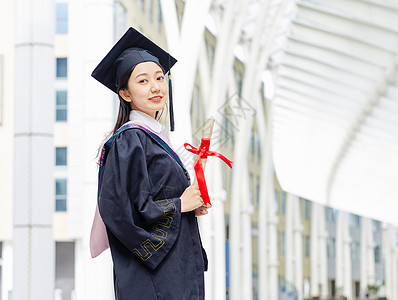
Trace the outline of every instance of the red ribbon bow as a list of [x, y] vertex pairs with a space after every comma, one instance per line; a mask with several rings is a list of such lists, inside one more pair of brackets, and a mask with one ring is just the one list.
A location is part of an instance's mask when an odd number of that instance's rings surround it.
[[211, 204], [204, 175], [204, 171], [202, 166], [201, 159], [207, 159], [208, 156], [215, 156], [219, 158], [225, 162], [232, 169], [232, 161], [229, 160], [221, 154], [213, 151], [209, 151], [210, 142], [210, 138], [201, 138], [201, 144], [199, 149], [194, 147], [188, 143], [184, 144], [185, 149], [193, 153], [198, 155], [198, 156], [194, 163], [194, 168], [196, 175], [200, 192], [203, 200], [205, 204]]

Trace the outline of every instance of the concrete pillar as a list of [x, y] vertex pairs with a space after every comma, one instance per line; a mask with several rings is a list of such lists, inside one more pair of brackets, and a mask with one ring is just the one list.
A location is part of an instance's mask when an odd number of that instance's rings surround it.
[[294, 208], [293, 215], [293, 228], [294, 250], [294, 284], [296, 288], [297, 292], [297, 300], [303, 300], [303, 240], [303, 226], [301, 223], [301, 216], [300, 211], [301, 213], [300, 201], [299, 197], [295, 196], [293, 197], [294, 201], [293, 204]]
[[240, 246], [241, 250], [241, 255], [240, 259], [241, 263], [241, 299], [253, 299], [253, 278], [252, 263], [253, 265], [252, 256], [252, 232], [251, 217], [252, 219], [253, 206], [250, 202], [249, 193], [250, 193], [249, 189], [249, 174], [248, 170], [247, 159], [241, 162], [244, 163], [243, 172], [240, 177], [241, 179], [240, 195], [241, 223], [241, 242]]
[[374, 252], [373, 233], [371, 224], [372, 220], [368, 218], [362, 217], [361, 236], [361, 275], [360, 280], [361, 290], [364, 291], [370, 283], [372, 285], [376, 284], [375, 279], [375, 269]]
[[[215, 264], [214, 257], [214, 249], [213, 245], [214, 239], [214, 232], [212, 228], [212, 223], [211, 216], [212, 212], [210, 209], [209, 215], [198, 218], [199, 227], [203, 246], [205, 248], [207, 256], [209, 263], [209, 268], [208, 272], [205, 272], [205, 291], [206, 297], [210, 300], [214, 299], [214, 262]], [[213, 199], [210, 200], [213, 201]]]
[[13, 286], [13, 252], [12, 245], [11, 241], [3, 241], [2, 244], [2, 276], [1, 299], [7, 300], [9, 299], [8, 295], [11, 293]]
[[311, 251], [310, 254], [311, 266], [310, 264], [311, 272], [310, 284], [311, 286], [311, 296], [316, 297], [320, 295], [320, 272], [319, 267], [320, 263], [319, 256], [319, 237], [318, 239], [319, 233], [319, 209], [320, 205], [316, 203], [311, 203], [311, 236], [310, 247]]
[[55, 8], [53, 0], [15, 0], [15, 99], [14, 154], [14, 198], [13, 265], [13, 300], [52, 299], [54, 290], [54, 243], [52, 235], [52, 227], [54, 207], [54, 185], [53, 176], [54, 154], [53, 138], [54, 116], [54, 82], [55, 78], [54, 53]]
[[277, 228], [279, 220], [275, 212], [275, 204], [274, 185], [273, 172], [272, 176], [269, 180], [268, 187], [267, 200], [267, 230], [269, 238], [268, 243], [267, 249], [269, 258], [268, 265], [268, 279], [269, 285], [268, 298], [269, 300], [278, 299], [279, 288], [278, 285], [278, 268], [279, 264], [278, 257], [278, 232]]
[[224, 204], [226, 197], [226, 191], [222, 188], [221, 174], [220, 164], [222, 163], [210, 158], [206, 166], [206, 179], [210, 178], [209, 174], [219, 174], [219, 176], [214, 176], [211, 180], [207, 180], [207, 185], [209, 190], [209, 194], [212, 206], [207, 216], [203, 216], [198, 218], [203, 246], [205, 248], [209, 262], [209, 269], [205, 274], [206, 299], [213, 300], [221, 300], [226, 298], [226, 285], [225, 278], [226, 274], [225, 263], [225, 217]]
[[322, 298], [327, 297], [328, 293], [327, 270], [327, 251], [326, 249], [327, 233], [325, 229], [325, 216], [324, 212], [325, 208], [317, 203], [311, 203], [311, 255], [311, 293], [312, 297], [321, 296]]
[[286, 213], [285, 217], [286, 221], [285, 232], [285, 274], [286, 282], [294, 286], [297, 292], [298, 300], [302, 300], [303, 296], [303, 284], [302, 247], [302, 234], [303, 228], [301, 224], [300, 213], [300, 203], [299, 198], [295, 195], [288, 193], [286, 201]]
[[273, 196], [273, 189], [274, 191], [273, 181], [272, 158], [270, 154], [271, 148], [271, 140], [267, 134], [265, 142], [264, 140], [265, 147], [261, 147], [266, 150], [263, 153], [261, 167], [261, 179], [259, 203], [258, 220], [258, 294], [258, 300], [264, 300], [273, 299], [269, 297], [270, 291], [270, 279], [269, 268], [270, 254], [269, 247], [277, 247], [277, 244], [270, 244], [270, 235], [267, 229], [270, 226], [267, 224], [270, 219], [270, 213], [268, 210], [267, 201], [274, 201]]
[[337, 226], [336, 247], [336, 287], [339, 293], [341, 293], [349, 299], [351, 299], [352, 295], [351, 265], [350, 240], [348, 224], [348, 217], [346, 212], [339, 211], [338, 216]]
[[289, 285], [293, 284], [294, 278], [293, 262], [294, 258], [294, 252], [293, 229], [294, 203], [294, 196], [287, 192], [286, 201], [285, 227], [285, 277], [286, 281]]
[[225, 214], [224, 205], [226, 198], [226, 191], [222, 189], [221, 170], [221, 162], [215, 160], [210, 158], [210, 160], [206, 166], [206, 178], [209, 178], [207, 174], [219, 174], [219, 176], [213, 176], [212, 179], [207, 181], [212, 204], [212, 207], [209, 211], [209, 215], [198, 218], [199, 220], [201, 236], [203, 245], [207, 253], [209, 261], [209, 269], [205, 274], [206, 299], [212, 300], [222, 300], [226, 298], [226, 267], [225, 244], [226, 237], [225, 228]]
[[326, 298], [328, 294], [328, 287], [327, 264], [327, 240], [328, 234], [326, 230], [325, 217], [325, 209], [323, 206], [319, 206], [318, 213], [319, 228], [318, 243], [318, 248], [319, 270], [319, 274], [320, 294], [322, 298]]
[[91, 258], [89, 248], [89, 236], [97, 199], [97, 151], [108, 132], [113, 128], [113, 117], [114, 93], [91, 77], [91, 72], [113, 46], [113, 0], [69, 0], [69, 40], [68, 115], [69, 121], [68, 144], [68, 216], [70, 221], [69, 230], [70, 236], [76, 240], [75, 245], [75, 280], [76, 300], [95, 299], [113, 299], [112, 264], [109, 250], [94, 259]]
[[396, 230], [393, 225], [385, 225], [383, 229], [383, 248], [385, 263], [385, 283], [386, 295], [387, 299], [398, 299], [397, 279], [398, 281], [397, 258], [397, 252], [395, 240]]
[[221, 190], [213, 195], [213, 211], [211, 216], [213, 221], [214, 243], [213, 241], [214, 249], [214, 289], [214, 300], [225, 300], [226, 296], [226, 254], [225, 243], [226, 239], [225, 224], [225, 213], [224, 208], [226, 197], [226, 190]]
[[[278, 240], [277, 233], [278, 217], [274, 215], [269, 221], [268, 225], [269, 241], [270, 244], [269, 249], [269, 299], [278, 299], [278, 293], [279, 289], [278, 284], [278, 268], [279, 264], [278, 257]], [[274, 206], [275, 205], [271, 204], [274, 212]]]

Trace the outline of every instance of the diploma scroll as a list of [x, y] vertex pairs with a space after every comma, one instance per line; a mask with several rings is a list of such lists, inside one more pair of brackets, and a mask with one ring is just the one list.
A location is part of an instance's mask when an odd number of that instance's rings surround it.
[[[211, 140], [213, 129], [215, 121], [214, 118], [207, 118], [202, 132], [202, 139], [207, 139]], [[202, 164], [203, 171], [205, 171], [206, 161], [207, 163], [207, 158], [202, 158], [201, 162]], [[194, 185], [198, 186], [198, 183], [197, 176], [195, 176]]]
[[196, 176], [194, 184], [199, 186], [202, 198], [205, 204], [211, 204], [204, 175], [204, 169], [206, 162], [208, 156], [215, 156], [221, 159], [232, 169], [232, 162], [219, 153], [213, 151], [209, 151], [211, 137], [213, 129], [214, 123], [214, 119], [210, 118], [206, 120], [203, 132], [203, 136], [201, 140], [201, 144], [199, 148], [194, 147], [188, 143], [184, 144], [185, 149], [193, 153], [198, 155], [198, 156], [194, 163], [194, 167]]

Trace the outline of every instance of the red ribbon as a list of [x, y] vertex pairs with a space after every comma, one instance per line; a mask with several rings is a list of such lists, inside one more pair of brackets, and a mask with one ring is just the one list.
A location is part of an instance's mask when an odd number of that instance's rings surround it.
[[193, 153], [198, 155], [198, 156], [194, 163], [194, 168], [196, 175], [200, 192], [203, 200], [205, 204], [211, 204], [208, 192], [203, 169], [201, 159], [207, 159], [208, 156], [215, 156], [219, 158], [225, 162], [232, 169], [232, 161], [229, 160], [221, 154], [213, 151], [209, 151], [210, 142], [210, 138], [201, 138], [201, 144], [199, 149], [192, 146], [191, 144], [187, 143], [184, 144], [185, 149]]

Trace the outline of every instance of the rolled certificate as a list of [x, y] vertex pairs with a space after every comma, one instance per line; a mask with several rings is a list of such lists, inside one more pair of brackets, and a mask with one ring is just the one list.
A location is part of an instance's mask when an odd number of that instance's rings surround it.
[[[205, 138], [211, 140], [211, 138], [215, 121], [215, 119], [213, 118], [207, 118], [204, 125], [202, 134], [202, 138]], [[205, 169], [207, 159], [202, 159], [201, 162], [202, 162], [203, 172]], [[198, 186], [197, 176], [195, 176], [194, 185], [196, 185]]]

